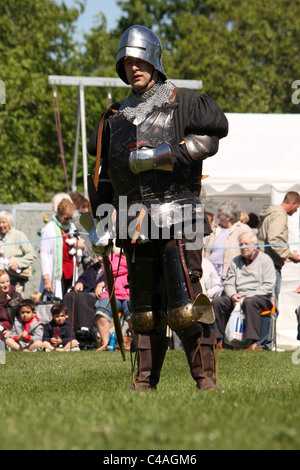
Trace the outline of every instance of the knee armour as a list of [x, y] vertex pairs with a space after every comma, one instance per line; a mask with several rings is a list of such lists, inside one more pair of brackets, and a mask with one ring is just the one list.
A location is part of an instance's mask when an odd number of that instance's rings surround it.
[[207, 324], [210, 324], [214, 322], [215, 318], [214, 312], [210, 301], [207, 296], [203, 294], [199, 294], [193, 303], [190, 303], [181, 307], [174, 308], [169, 311], [167, 316], [167, 320], [168, 324], [172, 330], [177, 331], [185, 330], [187, 328], [199, 322]]
[[[204, 323], [212, 323], [214, 320], [214, 315], [211, 303], [207, 296], [201, 293], [200, 276], [195, 276], [197, 265], [192, 267], [189, 259], [184, 250], [184, 245], [181, 246], [182, 251], [181, 253], [178, 244], [174, 244], [165, 250], [163, 257], [163, 265], [168, 307], [167, 322], [171, 329], [175, 331], [181, 331], [200, 321]], [[198, 264], [201, 262], [201, 256], [199, 256]], [[193, 255], [196, 259], [198, 253]], [[185, 257], [189, 262], [186, 263]]]
[[200, 284], [201, 270], [201, 253], [185, 253], [186, 263], [182, 255], [183, 243], [180, 248], [176, 240], [171, 240], [162, 247], [160, 255], [147, 258], [143, 256], [136, 256], [133, 264], [128, 256], [128, 265], [132, 318], [132, 327], [138, 333], [150, 333], [163, 330], [168, 324], [173, 331], [183, 330], [200, 321], [204, 323], [213, 323], [214, 317], [211, 302], [202, 292]]
[[135, 332], [138, 333], [151, 334], [149, 333], [159, 332], [165, 329], [167, 325], [167, 320], [165, 312], [161, 311], [147, 311], [145, 312], [136, 312], [132, 313], [131, 318], [132, 327]]
[[166, 315], [164, 311], [164, 302], [163, 283], [161, 277], [161, 265], [158, 258], [152, 257], [147, 258], [140, 255], [135, 257], [134, 262], [131, 261], [132, 256], [127, 256], [127, 263], [129, 276], [130, 298], [130, 304], [132, 328], [137, 333], [142, 333], [147, 334], [164, 330], [166, 327]]

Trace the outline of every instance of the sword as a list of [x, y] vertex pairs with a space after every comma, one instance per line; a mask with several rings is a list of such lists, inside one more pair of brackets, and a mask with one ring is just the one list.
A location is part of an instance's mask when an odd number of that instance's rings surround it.
[[[114, 292], [114, 281], [113, 274], [110, 261], [108, 255], [103, 256], [101, 252], [103, 259], [103, 265], [109, 294], [109, 298], [111, 303], [112, 313], [116, 336], [122, 356], [122, 357], [125, 362], [125, 352], [123, 336], [117, 306], [116, 300]], [[95, 188], [94, 182], [91, 175], [89, 173], [88, 178], [88, 188], [90, 203], [91, 212], [87, 212], [82, 214], [80, 218], [81, 225], [89, 232], [95, 227], [96, 212], [99, 204], [98, 195]], [[97, 253], [97, 247], [93, 246], [93, 250]]]

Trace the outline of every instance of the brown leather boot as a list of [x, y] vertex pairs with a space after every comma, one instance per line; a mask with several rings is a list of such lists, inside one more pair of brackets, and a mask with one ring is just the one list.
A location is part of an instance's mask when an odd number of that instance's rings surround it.
[[216, 383], [215, 358], [214, 352], [215, 350], [216, 338], [214, 333], [204, 329], [202, 334], [188, 337], [182, 337], [182, 341], [187, 358], [190, 367], [191, 375], [196, 382], [198, 390], [220, 390]]
[[156, 389], [158, 383], [160, 378], [160, 374], [163, 363], [170, 339], [164, 335], [156, 334], [138, 334], [136, 337], [136, 344], [137, 362], [138, 370], [136, 379], [131, 387], [131, 390], [147, 390]]

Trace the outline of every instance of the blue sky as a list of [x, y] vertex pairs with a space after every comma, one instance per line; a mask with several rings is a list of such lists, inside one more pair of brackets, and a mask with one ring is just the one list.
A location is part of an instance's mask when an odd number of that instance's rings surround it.
[[[85, 12], [81, 14], [77, 23], [77, 32], [75, 36], [75, 40], [82, 41], [83, 39], [83, 35], [90, 32], [91, 27], [94, 25], [94, 19], [95, 15], [101, 11], [105, 15], [107, 22], [107, 26], [108, 30], [115, 28], [118, 20], [121, 15], [121, 10], [117, 4], [117, 0], [86, 0]], [[66, 5], [69, 7], [76, 6], [76, 0], [64, 0]], [[62, 2], [60, 0], [56, 0], [58, 4]]]

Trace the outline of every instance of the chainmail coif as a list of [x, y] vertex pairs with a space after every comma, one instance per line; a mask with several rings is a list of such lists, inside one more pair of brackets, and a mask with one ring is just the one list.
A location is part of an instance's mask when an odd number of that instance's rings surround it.
[[160, 107], [164, 104], [168, 102], [173, 91], [175, 87], [173, 83], [168, 80], [164, 82], [159, 78], [150, 90], [140, 95], [137, 94], [132, 90], [129, 96], [122, 101], [119, 110], [119, 112], [123, 113], [128, 120], [137, 124], [141, 123], [146, 117], [148, 115], [152, 112], [155, 107]]

